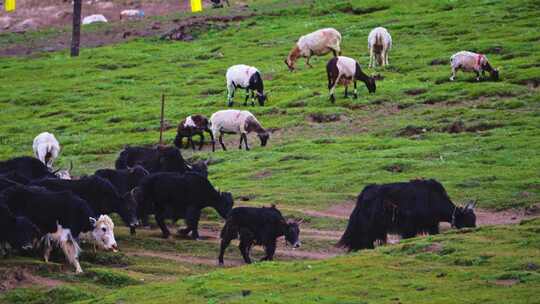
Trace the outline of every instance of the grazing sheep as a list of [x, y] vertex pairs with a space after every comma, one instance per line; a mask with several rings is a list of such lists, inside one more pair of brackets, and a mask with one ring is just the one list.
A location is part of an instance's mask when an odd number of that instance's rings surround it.
[[84, 25], [93, 24], [91, 23], [96, 23], [100, 22], [107, 23], [108, 21], [105, 16], [98, 14], [94, 14], [96, 15], [91, 15], [83, 18], [82, 23]]
[[222, 137], [224, 133], [233, 134], [241, 133], [239, 149], [242, 149], [242, 141], [244, 141], [246, 150], [249, 150], [247, 138], [247, 134], [251, 132], [256, 132], [261, 142], [261, 146], [266, 146], [270, 134], [264, 129], [254, 115], [248, 111], [232, 110], [222, 110], [213, 114], [210, 119], [212, 132], [214, 137], [219, 136], [219, 141], [223, 149], [226, 150]]
[[482, 54], [479, 54], [467, 51], [460, 51], [452, 56], [450, 60], [451, 64], [452, 74], [450, 78], [451, 82], [455, 80], [457, 70], [461, 70], [464, 72], [475, 72], [477, 76], [475, 80], [479, 81], [481, 72], [483, 77], [487, 70], [490, 74], [491, 78], [494, 80], [499, 80], [499, 71], [491, 66], [486, 56]]
[[389, 33], [385, 28], [381, 27], [377, 27], [371, 31], [368, 37], [368, 48], [370, 52], [370, 60], [369, 67], [371, 68], [375, 65], [375, 61], [380, 66], [384, 66], [389, 64], [388, 59], [388, 53], [392, 46], [392, 39]]
[[343, 84], [345, 87], [345, 97], [348, 97], [348, 86], [352, 80], [354, 84], [354, 98], [358, 98], [356, 81], [360, 80], [364, 82], [370, 93], [375, 92], [376, 88], [375, 79], [366, 75], [361, 69], [360, 65], [353, 58], [342, 56], [331, 58], [327, 64], [328, 88], [330, 91], [330, 99], [333, 104], [335, 101], [335, 89], [338, 84]]
[[264, 103], [267, 97], [264, 93], [264, 87], [262, 78], [259, 70], [251, 66], [241, 64], [232, 66], [227, 71], [226, 78], [228, 93], [228, 106], [233, 106], [233, 99], [236, 88], [242, 88], [246, 89], [246, 96], [244, 104], [246, 106], [251, 91], [252, 106], [254, 106], [255, 95], [257, 95], [259, 105], [264, 106]]
[[52, 165], [55, 159], [57, 158], [60, 151], [60, 147], [59, 143], [53, 134], [48, 132], [44, 132], [36, 136], [33, 142], [33, 151], [36, 157], [50, 169], [52, 169]]
[[327, 53], [332, 52], [335, 57], [341, 54], [340, 44], [341, 42], [341, 34], [333, 28], [324, 28], [326, 29], [321, 29], [301, 37], [300, 38], [285, 60], [285, 63], [291, 72], [295, 69], [295, 62], [301, 57], [306, 57], [306, 65], [312, 67], [309, 61], [311, 56], [315, 55], [320, 56], [326, 55]]
[[193, 150], [195, 150], [195, 146], [192, 138], [195, 134], [200, 136], [199, 150], [201, 150], [203, 146], [204, 140], [204, 132], [209, 132], [212, 142], [214, 142], [214, 138], [209, 126], [208, 118], [202, 115], [196, 115], [192, 115], [187, 117], [179, 123], [177, 130], [177, 134], [174, 143], [177, 148], [181, 149], [182, 145], [182, 141], [184, 137], [188, 137], [188, 145], [191, 144]]

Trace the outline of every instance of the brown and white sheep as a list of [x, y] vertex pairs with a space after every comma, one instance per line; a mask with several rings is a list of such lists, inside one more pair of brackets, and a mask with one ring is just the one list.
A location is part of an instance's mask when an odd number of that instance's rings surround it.
[[341, 42], [341, 35], [335, 28], [324, 28], [303, 36], [298, 41], [285, 60], [285, 63], [288, 67], [290, 71], [294, 71], [296, 61], [301, 57], [306, 57], [306, 65], [312, 67], [309, 61], [311, 56], [315, 55], [320, 56], [326, 55], [327, 53], [332, 52], [335, 57], [341, 54], [340, 44]]
[[247, 138], [247, 133], [256, 132], [261, 142], [261, 146], [266, 146], [270, 134], [265, 130], [253, 114], [248, 111], [232, 110], [222, 110], [213, 114], [210, 119], [212, 133], [215, 137], [219, 136], [219, 141], [224, 151], [227, 150], [223, 142], [223, 134], [241, 134], [239, 148], [242, 149], [242, 142], [244, 141], [246, 150], [249, 150]]
[[475, 53], [467, 51], [461, 51], [451, 56], [450, 62], [451, 67], [452, 71], [452, 74], [450, 78], [451, 82], [455, 80], [457, 70], [460, 70], [464, 72], [475, 72], [477, 76], [475, 80], [479, 81], [481, 72], [483, 77], [487, 70], [490, 74], [491, 78], [494, 80], [499, 80], [499, 71], [491, 66], [486, 56], [482, 54]]
[[199, 149], [200, 151], [202, 149], [204, 141], [204, 132], [208, 132], [211, 138], [211, 141], [213, 145], [213, 151], [214, 149], [214, 138], [212, 133], [210, 129], [209, 122], [208, 118], [202, 115], [196, 114], [198, 115], [190, 115], [180, 122], [177, 128], [177, 134], [174, 141], [175, 146], [180, 149], [182, 148], [182, 142], [184, 137], [187, 137], [188, 139], [187, 145], [191, 144], [192, 149], [195, 150], [195, 145], [192, 138], [195, 134], [200, 136]]

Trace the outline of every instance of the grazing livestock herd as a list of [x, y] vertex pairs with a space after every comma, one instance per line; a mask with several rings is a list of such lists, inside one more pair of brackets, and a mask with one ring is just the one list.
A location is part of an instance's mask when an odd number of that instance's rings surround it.
[[[221, 243], [218, 260], [221, 266], [224, 262], [224, 252], [232, 240], [239, 238], [242, 257], [246, 263], [251, 263], [250, 250], [253, 245], [263, 245], [266, 253], [262, 260], [273, 260], [277, 239], [282, 236], [295, 248], [300, 246], [300, 222], [287, 221], [276, 207], [233, 207], [234, 202], [232, 193], [218, 191], [208, 179], [208, 162], [202, 161], [190, 164], [182, 157], [183, 139], [195, 150], [193, 135], [200, 135], [199, 150], [204, 146], [204, 131], [210, 135], [213, 152], [217, 136], [222, 149], [227, 150], [222, 138], [224, 134], [240, 134], [239, 149], [250, 150], [247, 135], [252, 132], [257, 134], [263, 147], [269, 141], [269, 133], [251, 112], [230, 109], [216, 112], [209, 118], [199, 114], [190, 115], [179, 123], [174, 146], [144, 147], [126, 147], [119, 153], [114, 169], [99, 169], [93, 175], [72, 179], [70, 170], [53, 170], [53, 164], [60, 152], [60, 144], [52, 133], [43, 132], [33, 140], [34, 157], [19, 157], [0, 162], [0, 254], [10, 248], [20, 250], [41, 250], [44, 258], [47, 262], [54, 244], [59, 247], [78, 273], [83, 272], [79, 263], [80, 236], [84, 234], [96, 246], [106, 250], [119, 250], [114, 235], [114, 224], [109, 214], [116, 213], [135, 235], [138, 224], [148, 225], [149, 216], [153, 215], [165, 239], [171, 234], [164, 220], [185, 219], [186, 227], [178, 230], [179, 234], [199, 239], [198, 226], [202, 208], [211, 207], [226, 221], [221, 233]], [[475, 227], [476, 219], [472, 202], [461, 208], [451, 201], [442, 185], [435, 180], [419, 180], [406, 182], [366, 186], [360, 194], [345, 231], [337, 245], [350, 250], [368, 249], [387, 242], [387, 234], [397, 234], [404, 238], [413, 237], [420, 233], [438, 234], [440, 222], [449, 222], [454, 228]], [[363, 72], [359, 63], [353, 58], [341, 56], [341, 34], [333, 28], [325, 28], [301, 37], [284, 61], [291, 72], [298, 58], [305, 57], [308, 67], [311, 56], [321, 56], [332, 52], [333, 56], [326, 65], [331, 102], [335, 102], [335, 89], [338, 84], [344, 84], [347, 97], [350, 82], [354, 87], [353, 98], [358, 96], [356, 81], [364, 82], [369, 92], [374, 93], [376, 89], [375, 79]], [[235, 65], [228, 69], [226, 74], [228, 105], [232, 107], [235, 90], [241, 88], [246, 90], [245, 106], [250, 96], [253, 107], [256, 98], [260, 106], [264, 106], [267, 96], [260, 71], [253, 66]], [[476, 72], [478, 78], [487, 71], [495, 81], [500, 76], [484, 55], [460, 51], [451, 57], [452, 81], [457, 70]], [[392, 38], [386, 29], [378, 27], [369, 34], [368, 43], [370, 58], [369, 67], [389, 65], [388, 55], [392, 45]]]

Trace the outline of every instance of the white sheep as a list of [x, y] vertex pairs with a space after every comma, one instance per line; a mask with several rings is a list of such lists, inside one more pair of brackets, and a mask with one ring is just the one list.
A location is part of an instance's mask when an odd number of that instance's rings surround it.
[[33, 150], [35, 157], [39, 159], [43, 163], [50, 169], [52, 169], [52, 165], [54, 161], [58, 156], [61, 148], [59, 143], [53, 134], [48, 132], [44, 132], [36, 136], [33, 142]]
[[392, 46], [392, 39], [389, 33], [384, 27], [378, 27], [373, 29], [368, 36], [368, 48], [370, 53], [370, 57], [369, 68], [375, 66], [375, 61], [381, 66], [389, 65], [388, 57], [388, 53]]
[[259, 105], [263, 106], [267, 97], [264, 93], [264, 84], [260, 73], [258, 69], [252, 66], [241, 64], [230, 67], [226, 73], [226, 80], [228, 92], [228, 106], [233, 106], [233, 99], [236, 88], [241, 88], [246, 89], [246, 96], [244, 105], [247, 105], [247, 101], [251, 93], [252, 102], [251, 103], [253, 107], [254, 105], [255, 94], [258, 100]]
[[457, 70], [461, 70], [464, 72], [475, 72], [477, 76], [476, 80], [479, 81], [481, 72], [483, 77], [485, 75], [485, 71], [489, 72], [492, 79], [497, 80], [499, 79], [499, 71], [491, 66], [486, 56], [482, 54], [479, 54], [467, 51], [460, 51], [452, 56], [450, 60], [451, 70], [452, 68], [452, 74], [450, 78], [451, 82], [455, 80]]
[[295, 68], [295, 62], [301, 57], [306, 57], [306, 65], [312, 67], [309, 61], [311, 56], [315, 55], [320, 56], [325, 55], [330, 52], [333, 52], [334, 57], [335, 57], [341, 54], [340, 44], [341, 42], [341, 35], [335, 28], [324, 28], [303, 36], [298, 41], [285, 60], [285, 63], [292, 72]]
[[247, 138], [247, 134], [251, 132], [256, 132], [261, 142], [261, 146], [266, 146], [270, 134], [264, 129], [254, 115], [248, 111], [232, 110], [222, 110], [213, 114], [210, 119], [211, 128], [214, 138], [219, 136], [219, 141], [224, 151], [227, 151], [222, 138], [224, 133], [235, 134], [241, 133], [239, 149], [242, 149], [242, 141], [244, 141], [246, 150], [249, 150]]
[[94, 14], [96, 15], [91, 15], [83, 18], [82, 23], [84, 25], [92, 24], [93, 23], [102, 22], [107, 23], [108, 21], [105, 16], [98, 14]]

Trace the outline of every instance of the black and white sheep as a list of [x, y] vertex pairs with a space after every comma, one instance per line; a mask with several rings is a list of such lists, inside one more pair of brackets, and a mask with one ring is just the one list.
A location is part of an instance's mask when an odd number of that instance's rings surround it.
[[226, 78], [228, 93], [228, 106], [233, 106], [233, 99], [236, 88], [241, 88], [246, 89], [246, 96], [244, 105], [247, 105], [247, 101], [251, 95], [251, 103], [254, 107], [254, 100], [256, 95], [259, 105], [264, 106], [264, 103], [267, 98], [264, 92], [264, 84], [260, 73], [258, 69], [254, 67], [242, 64], [231, 66], [226, 73]]
[[343, 56], [338, 56], [329, 60], [327, 64], [328, 88], [330, 91], [330, 99], [334, 104], [335, 100], [335, 89], [338, 84], [343, 84], [345, 87], [345, 97], [348, 97], [348, 86], [352, 80], [354, 84], [354, 98], [358, 98], [357, 91], [357, 86], [356, 81], [359, 80], [364, 82], [370, 93], [374, 93], [376, 90], [376, 86], [375, 79], [367, 75], [362, 71], [360, 66], [357, 61], [351, 58]]

